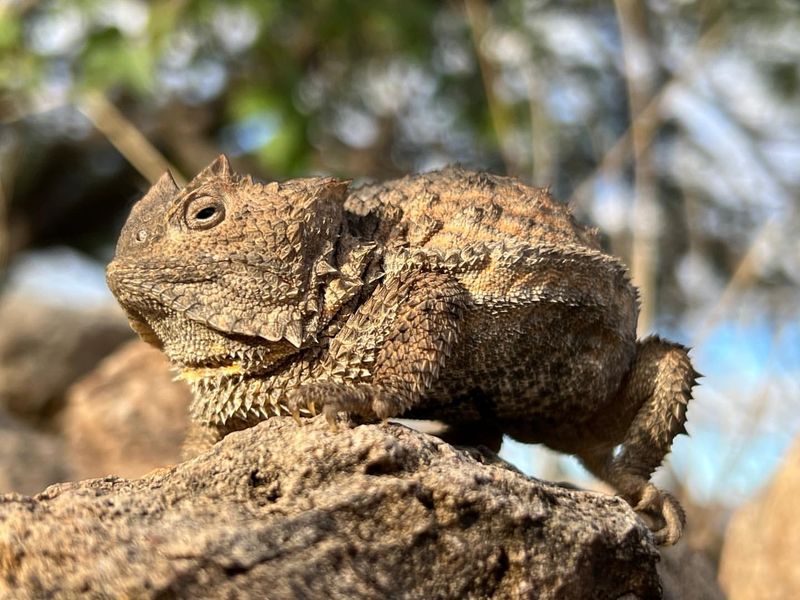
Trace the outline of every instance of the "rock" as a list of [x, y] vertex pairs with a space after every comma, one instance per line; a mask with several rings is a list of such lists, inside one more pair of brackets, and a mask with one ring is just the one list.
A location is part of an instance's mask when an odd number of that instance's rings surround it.
[[52, 435], [38, 432], [26, 424], [8, 415], [0, 408], [0, 493], [13, 492], [28, 494], [39, 492], [49, 485], [69, 478], [70, 472], [63, 458], [63, 445], [59, 439]]
[[731, 600], [800, 598], [800, 521], [797, 517], [800, 494], [800, 439], [787, 454], [783, 464], [766, 490], [758, 499], [742, 507], [733, 515], [726, 532], [720, 563], [720, 581], [723, 589]]
[[35, 423], [46, 421], [60, 410], [67, 387], [94, 367], [97, 362], [125, 340], [133, 335], [122, 312], [117, 308], [87, 310], [50, 305], [23, 294], [4, 294], [0, 303], [0, 405], [16, 416]]
[[701, 552], [694, 550], [685, 540], [681, 540], [677, 545], [661, 549], [661, 561], [658, 566], [658, 570], [662, 583], [664, 600], [725, 600], [725, 596], [716, 581], [716, 575], [714, 567], [708, 557]]
[[175, 382], [166, 357], [158, 350], [137, 339], [124, 345], [101, 363], [94, 371], [70, 388], [63, 416], [63, 427], [69, 455], [79, 478], [97, 477], [112, 474], [124, 477], [138, 477], [157, 467], [173, 464], [179, 460], [181, 444], [185, 436], [188, 423], [188, 407], [191, 397], [188, 387], [182, 382]]
[[621, 499], [596, 493], [575, 491], [530, 479], [497, 464], [482, 464], [475, 456], [397, 424], [365, 425], [331, 431], [322, 417], [298, 427], [291, 418], [273, 418], [249, 429], [229, 435], [206, 454], [135, 480], [109, 478], [53, 486], [33, 498], [13, 496], [0, 497], [0, 596], [30, 596], [328, 598], [658, 598], [657, 553], [648, 530]]

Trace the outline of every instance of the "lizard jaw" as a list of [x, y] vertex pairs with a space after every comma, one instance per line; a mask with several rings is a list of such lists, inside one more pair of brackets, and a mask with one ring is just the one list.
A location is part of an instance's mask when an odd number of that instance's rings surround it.
[[163, 343], [151, 326], [138, 313], [126, 308], [125, 310], [129, 325], [134, 332], [145, 342], [160, 350], [164, 347]]
[[[143, 317], [136, 308], [124, 307], [131, 329], [145, 342], [166, 353], [178, 374], [176, 379], [194, 382], [203, 379], [213, 380], [221, 378], [241, 376], [259, 376], [270, 372], [276, 363], [295, 353], [296, 349], [290, 342], [283, 340], [272, 342], [259, 341], [259, 346], [252, 346], [250, 341], [244, 340], [244, 336], [231, 336], [206, 327], [203, 323], [184, 318], [178, 322], [170, 321], [167, 326], [160, 319], [153, 322]], [[170, 342], [175, 329], [183, 331], [191, 330], [192, 326], [215, 333], [215, 339], [204, 341], [207, 345], [202, 353], [197, 351], [198, 344], [174, 347]]]

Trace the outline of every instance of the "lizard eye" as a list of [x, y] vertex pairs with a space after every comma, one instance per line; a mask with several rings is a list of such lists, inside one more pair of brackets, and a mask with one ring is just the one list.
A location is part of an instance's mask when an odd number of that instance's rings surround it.
[[218, 224], [224, 219], [225, 213], [225, 208], [223, 203], [219, 199], [203, 196], [191, 200], [186, 207], [185, 219], [187, 226], [191, 229], [208, 229]]

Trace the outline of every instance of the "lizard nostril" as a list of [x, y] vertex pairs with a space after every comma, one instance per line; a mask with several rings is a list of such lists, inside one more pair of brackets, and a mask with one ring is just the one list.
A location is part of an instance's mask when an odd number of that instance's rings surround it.
[[144, 242], [147, 240], [148, 236], [148, 231], [145, 229], [141, 229], [136, 233], [135, 238], [136, 242]]

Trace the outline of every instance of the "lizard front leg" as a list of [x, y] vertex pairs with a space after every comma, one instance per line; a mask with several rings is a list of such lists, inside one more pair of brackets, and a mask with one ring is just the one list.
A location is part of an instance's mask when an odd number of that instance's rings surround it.
[[352, 413], [372, 420], [401, 415], [417, 404], [436, 379], [458, 341], [466, 300], [466, 292], [461, 284], [449, 275], [427, 272], [416, 272], [392, 276], [378, 287], [373, 294], [346, 323], [331, 342], [323, 366], [323, 377], [315, 383], [303, 386], [290, 393], [287, 404], [294, 410], [311, 406], [322, 408], [330, 420], [339, 412]]
[[634, 362], [618, 396], [616, 407], [620, 414], [635, 414], [618, 450], [609, 447], [580, 455], [584, 463], [595, 475], [611, 484], [636, 510], [654, 515], [664, 525], [654, 533], [657, 544], [672, 545], [680, 538], [685, 522], [685, 515], [677, 500], [666, 492], [655, 487], [649, 480], [652, 474], [668, 453], [675, 435], [685, 432], [686, 407], [691, 397], [691, 391], [699, 375], [692, 366], [685, 347], [653, 337], [637, 342]]

